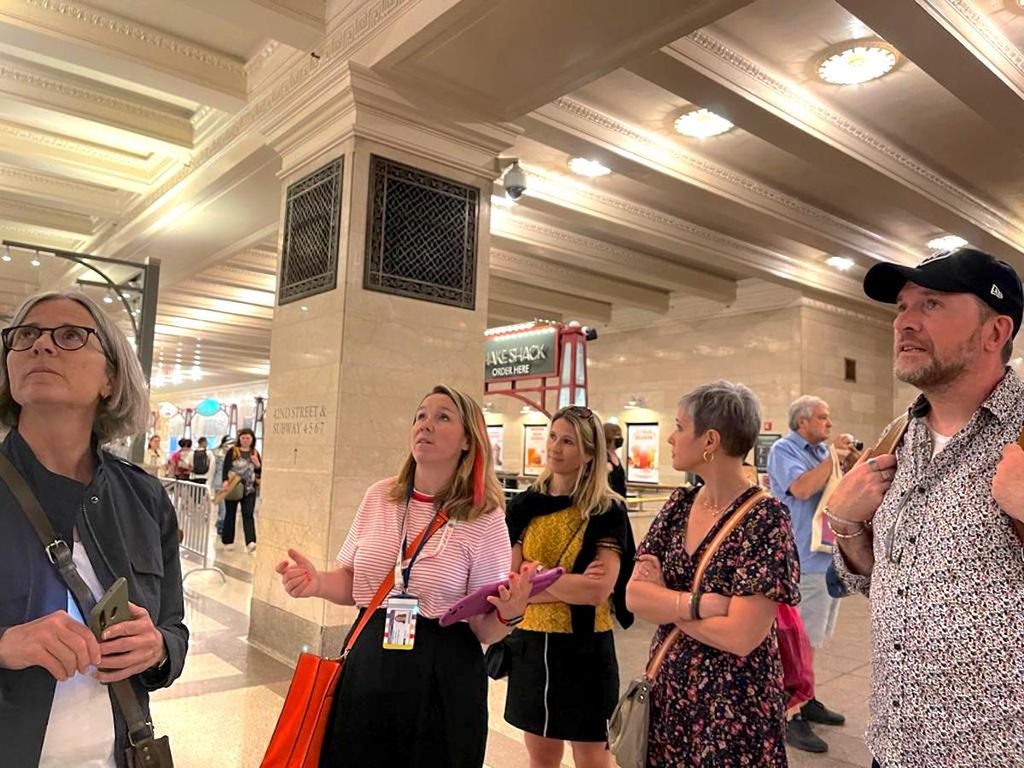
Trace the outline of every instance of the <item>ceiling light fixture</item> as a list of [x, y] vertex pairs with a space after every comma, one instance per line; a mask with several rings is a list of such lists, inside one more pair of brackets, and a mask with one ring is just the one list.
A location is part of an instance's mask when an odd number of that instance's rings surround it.
[[112, 290], [108, 289], [102, 300], [106, 304], [110, 304], [114, 303], [114, 298]]
[[38, 258], [37, 257], [33, 257], [30, 262], [31, 266], [35, 267], [39, 267], [40, 266], [40, 262]]
[[693, 138], [708, 138], [724, 134], [734, 127], [733, 123], [721, 116], [705, 108], [699, 108], [686, 113], [677, 118], [674, 124], [675, 130], [682, 135]]
[[568, 165], [571, 171], [576, 174], [590, 178], [605, 176], [611, 173], [610, 169], [597, 161], [581, 157], [575, 157], [569, 160]]
[[845, 272], [850, 270], [855, 266], [855, 262], [851, 258], [837, 256], [833, 256], [826, 259], [826, 264], [840, 271]]
[[927, 244], [928, 248], [938, 251], [943, 251], [952, 250], [967, 245], [968, 241], [961, 237], [947, 234], [930, 240]]
[[2, 257], [2, 261], [10, 263], [12, 260], [10, 249], [10, 246], [5, 246], [5, 251]]
[[879, 41], [867, 41], [856, 43], [850, 42], [842, 49], [824, 58], [817, 67], [818, 77], [825, 82], [837, 85], [849, 85], [865, 83], [882, 77], [894, 69], [898, 61], [895, 49]]

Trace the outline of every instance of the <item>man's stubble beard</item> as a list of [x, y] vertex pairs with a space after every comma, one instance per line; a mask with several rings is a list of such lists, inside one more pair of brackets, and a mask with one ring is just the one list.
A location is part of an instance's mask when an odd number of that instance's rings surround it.
[[941, 360], [932, 355], [931, 360], [925, 364], [911, 370], [900, 370], [897, 363], [894, 367], [894, 373], [897, 379], [924, 391], [945, 387], [957, 380], [975, 361], [980, 349], [981, 330], [979, 327], [956, 351], [950, 359]]

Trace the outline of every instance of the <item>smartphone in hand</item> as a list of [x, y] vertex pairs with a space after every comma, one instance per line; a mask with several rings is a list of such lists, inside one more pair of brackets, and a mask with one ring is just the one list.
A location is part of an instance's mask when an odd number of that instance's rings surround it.
[[95, 605], [91, 612], [89, 620], [89, 626], [95, 636], [100, 639], [104, 630], [113, 625], [130, 619], [128, 585], [125, 577], [119, 577], [111, 586]]

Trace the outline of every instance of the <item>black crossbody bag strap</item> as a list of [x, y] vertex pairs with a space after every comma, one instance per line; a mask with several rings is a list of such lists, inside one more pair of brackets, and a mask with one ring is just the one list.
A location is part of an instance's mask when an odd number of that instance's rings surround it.
[[[0, 476], [9, 488], [40, 539], [48, 559], [57, 569], [76, 602], [84, 617], [88, 617], [97, 602], [74, 564], [72, 550], [68, 543], [59, 538], [34, 494], [20, 473], [4, 454], [0, 451]], [[126, 679], [109, 684], [128, 727], [130, 742], [134, 747], [154, 737], [152, 726], [146, 719], [130, 682]]]

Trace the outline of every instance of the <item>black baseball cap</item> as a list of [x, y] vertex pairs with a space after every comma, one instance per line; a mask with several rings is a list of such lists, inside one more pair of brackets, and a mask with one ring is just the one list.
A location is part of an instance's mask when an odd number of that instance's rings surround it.
[[890, 263], [879, 263], [870, 268], [864, 277], [864, 291], [869, 298], [886, 303], [895, 303], [899, 293], [907, 282], [912, 282], [925, 288], [946, 293], [969, 293], [978, 297], [1001, 315], [1009, 316], [1013, 320], [1014, 337], [1021, 328], [1024, 306], [1024, 294], [1020, 277], [1010, 265], [982, 251], [967, 246], [930, 255], [914, 268]]

